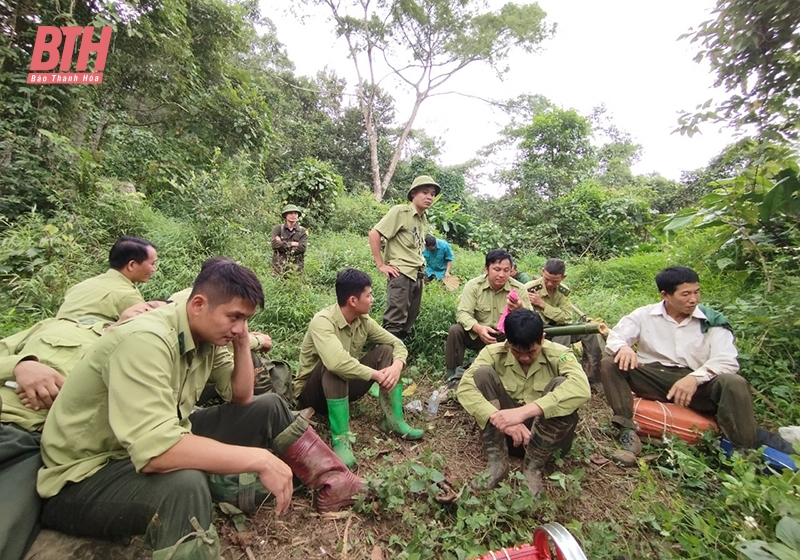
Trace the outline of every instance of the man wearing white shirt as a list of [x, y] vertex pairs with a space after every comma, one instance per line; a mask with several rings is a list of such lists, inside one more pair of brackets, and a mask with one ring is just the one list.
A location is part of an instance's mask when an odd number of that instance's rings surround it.
[[606, 352], [614, 357], [605, 357], [601, 363], [601, 375], [606, 398], [614, 413], [611, 420], [620, 430], [619, 449], [612, 458], [625, 465], [634, 465], [641, 446], [633, 419], [633, 391], [639, 396], [650, 400], [670, 401], [701, 413], [714, 415], [723, 434], [737, 447], [752, 448], [757, 446], [757, 433], [748, 381], [736, 373], [739, 369], [733, 335], [725, 317], [713, 310], [699, 306], [700, 288], [698, 275], [689, 268], [677, 266], [664, 269], [655, 278], [662, 302], [639, 308], [621, 319], [611, 332], [606, 343]]

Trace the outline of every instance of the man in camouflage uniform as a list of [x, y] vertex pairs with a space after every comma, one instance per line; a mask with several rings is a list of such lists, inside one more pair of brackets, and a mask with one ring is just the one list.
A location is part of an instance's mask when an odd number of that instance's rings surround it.
[[[542, 319], [546, 326], [567, 325], [572, 322], [574, 308], [568, 298], [570, 291], [562, 282], [566, 277], [564, 260], [555, 258], [549, 258], [542, 269], [542, 276], [525, 284], [529, 300], [534, 309]], [[581, 342], [583, 352], [582, 365], [592, 386], [598, 388], [602, 386], [600, 375], [600, 365], [605, 347], [605, 341], [601, 334], [576, 334], [556, 336], [552, 338], [553, 342], [567, 346], [577, 342]]]
[[307, 230], [297, 223], [301, 213], [300, 209], [292, 204], [287, 204], [282, 210], [281, 214], [285, 222], [273, 228], [270, 235], [273, 252], [272, 265], [274, 274], [279, 276], [291, 269], [302, 275], [304, 268], [304, 259], [308, 243]]
[[525, 452], [523, 474], [532, 493], [536, 495], [543, 491], [541, 470], [557, 449], [564, 454], [570, 450], [578, 419], [577, 408], [590, 399], [590, 389], [586, 377], [571, 350], [561, 345], [545, 340], [542, 321], [538, 315], [526, 308], [510, 312], [505, 321], [506, 341], [485, 347], [463, 377], [458, 387], [457, 396], [464, 409], [474, 417], [482, 431], [482, 440], [488, 459], [488, 480], [484, 485], [491, 489], [507, 476], [509, 468], [508, 452], [517, 453], [524, 448]]
[[[434, 199], [440, 192], [440, 187], [430, 176], [422, 175], [414, 180], [407, 194], [409, 204], [394, 205], [369, 233], [369, 244], [376, 267], [387, 277], [387, 302], [383, 317], [383, 328], [403, 341], [407, 337], [420, 310], [425, 270], [425, 261], [423, 257], [425, 230], [427, 224], [425, 212], [433, 203]], [[381, 238], [386, 240], [385, 250], [381, 252]]]

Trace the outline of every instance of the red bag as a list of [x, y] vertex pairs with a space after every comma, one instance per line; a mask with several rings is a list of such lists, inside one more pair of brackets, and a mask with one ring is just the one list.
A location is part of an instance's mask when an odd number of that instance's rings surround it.
[[687, 408], [671, 403], [660, 402], [634, 397], [634, 420], [638, 425], [638, 434], [661, 438], [666, 434], [672, 434], [691, 444], [697, 443], [703, 431], [720, 431], [714, 419]]

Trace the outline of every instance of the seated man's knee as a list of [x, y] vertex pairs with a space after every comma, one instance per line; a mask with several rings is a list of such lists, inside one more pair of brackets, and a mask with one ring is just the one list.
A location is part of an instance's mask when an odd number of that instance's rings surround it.
[[612, 374], [616, 374], [619, 370], [617, 365], [614, 361], [614, 357], [610, 356], [604, 356], [602, 359], [600, 364], [601, 374], [605, 375]]
[[462, 325], [457, 323], [450, 326], [448, 333], [448, 338], [461, 336], [462, 332], [466, 332]]
[[391, 345], [387, 344], [378, 344], [375, 349], [378, 353], [379, 359], [383, 360], [387, 359], [391, 360], [393, 356], [394, 349]]
[[739, 374], [724, 374], [716, 377], [716, 380], [720, 385], [723, 391], [733, 392], [740, 396], [745, 396], [750, 397], [750, 386], [747, 380]]
[[183, 469], [169, 473], [162, 473], [154, 476], [152, 480], [157, 481], [158, 486], [157, 493], [160, 497], [160, 503], [166, 505], [172, 509], [177, 507], [185, 512], [194, 516], [206, 527], [211, 522], [212, 501], [205, 472], [193, 469]]

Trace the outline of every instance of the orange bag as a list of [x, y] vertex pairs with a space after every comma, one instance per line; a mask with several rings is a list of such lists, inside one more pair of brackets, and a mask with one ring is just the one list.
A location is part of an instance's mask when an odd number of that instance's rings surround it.
[[661, 438], [666, 434], [671, 434], [679, 437], [688, 443], [693, 444], [699, 441], [702, 431], [719, 431], [714, 419], [701, 414], [688, 408], [669, 403], [660, 402], [634, 397], [634, 420], [638, 425], [638, 434]]

